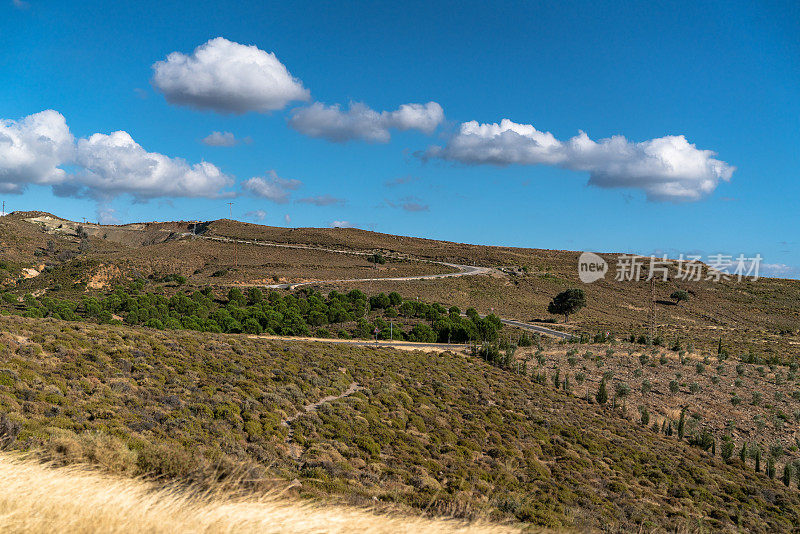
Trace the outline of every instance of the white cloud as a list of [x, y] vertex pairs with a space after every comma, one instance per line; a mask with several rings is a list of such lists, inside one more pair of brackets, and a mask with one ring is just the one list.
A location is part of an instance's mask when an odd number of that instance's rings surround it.
[[298, 189], [302, 184], [301, 180], [280, 178], [274, 170], [270, 170], [265, 177], [253, 177], [242, 183], [242, 188], [256, 196], [262, 197], [277, 203], [285, 203], [289, 201], [290, 191]]
[[76, 161], [84, 170], [77, 175], [78, 182], [94, 195], [105, 195], [112, 196], [128, 192], [139, 200], [164, 196], [213, 198], [221, 195], [220, 190], [233, 184], [232, 178], [222, 172], [213, 164], [206, 162], [191, 165], [181, 158], [171, 158], [162, 154], [147, 151], [132, 139], [127, 132], [120, 131], [107, 135], [98, 133], [78, 141]]
[[565, 142], [558, 140], [551, 133], [539, 131], [530, 124], [517, 124], [505, 118], [501, 123], [480, 124], [475, 121], [463, 123], [457, 133], [452, 136], [445, 147], [431, 146], [423, 157], [434, 157], [472, 165], [487, 164], [503, 166], [512, 164], [527, 165], [547, 164], [573, 170], [590, 172], [589, 184], [604, 188], [630, 188], [643, 190], [650, 201], [693, 201], [701, 199], [715, 190], [720, 181], [729, 181], [736, 167], [714, 158], [715, 152], [698, 149], [683, 136], [667, 136], [637, 143], [629, 141], [624, 136], [615, 136], [595, 142], [583, 132]]
[[440, 105], [434, 101], [424, 104], [403, 104], [398, 110], [390, 112], [378, 112], [361, 103], [351, 103], [347, 111], [342, 111], [338, 104], [327, 106], [316, 101], [312, 105], [294, 110], [289, 122], [290, 126], [304, 135], [321, 138], [334, 142], [345, 142], [353, 140], [363, 140], [368, 142], [381, 143], [387, 142], [391, 139], [390, 129], [406, 130], [415, 129], [430, 134], [444, 119], [444, 114]]
[[99, 224], [108, 225], [116, 225], [120, 223], [120, 221], [116, 215], [116, 210], [107, 205], [99, 204], [96, 211]]
[[303, 198], [296, 201], [299, 203], [309, 204], [322, 207], [320, 206], [344, 205], [346, 200], [331, 196], [332, 195], [325, 194], [326, 195], [321, 195]]
[[74, 151], [74, 139], [62, 114], [52, 110], [45, 110], [17, 121], [7, 120], [0, 120], [0, 192], [11, 193], [22, 193], [28, 184], [53, 185], [63, 183], [67, 178], [67, 172], [59, 167], [72, 159]]
[[387, 123], [387, 126], [396, 128], [403, 131], [413, 129], [419, 130], [428, 134], [432, 133], [444, 119], [444, 115], [442, 107], [437, 102], [430, 102], [426, 104], [402, 104], [399, 109], [390, 113], [384, 112], [382, 115]]
[[263, 210], [259, 209], [259, 210], [250, 211], [245, 213], [245, 217], [252, 220], [260, 222], [264, 220], [267, 216], [267, 212]]
[[794, 267], [786, 264], [778, 263], [773, 264], [767, 263], [762, 263], [760, 266], [760, 276], [764, 276], [780, 278], [796, 278], [800, 277], [800, 268]]
[[226, 113], [265, 112], [282, 109], [291, 101], [307, 101], [311, 95], [298, 79], [294, 78], [276, 56], [251, 45], [244, 45], [218, 37], [196, 48], [190, 56], [177, 51], [168, 55], [166, 60], [157, 62], [152, 66], [154, 72], [153, 85], [164, 94], [169, 103]]
[[229, 147], [237, 145], [240, 141], [236, 139], [233, 133], [215, 131], [210, 134], [201, 140], [202, 143], [208, 146]]
[[353, 226], [351, 222], [342, 220], [340, 221], [332, 221], [329, 225], [333, 228], [352, 228]]
[[285, 224], [287, 224], [287, 225], [291, 223], [291, 218], [289, 214], [285, 214], [284, 217]]
[[198, 197], [217, 197], [223, 194], [221, 190], [234, 182], [211, 163], [203, 162], [191, 165], [182, 159], [147, 151], [134, 141], [128, 133], [120, 131], [107, 135], [97, 133], [76, 143], [62, 115], [51, 109], [25, 117], [18, 121], [0, 120], [0, 192], [22, 193], [29, 184], [52, 186], [55, 194], [62, 196], [76, 196], [106, 199], [128, 192], [139, 200], [165, 196]]

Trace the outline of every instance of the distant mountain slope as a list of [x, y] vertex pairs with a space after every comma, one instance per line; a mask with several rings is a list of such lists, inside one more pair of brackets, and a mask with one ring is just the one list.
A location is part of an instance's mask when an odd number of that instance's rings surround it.
[[[0, 217], [0, 244], [18, 276], [23, 268], [51, 266], [54, 270], [14, 287], [18, 293], [43, 290], [55, 284], [66, 290], [65, 280], [89, 280], [102, 265], [121, 269], [123, 277], [159, 277], [177, 272], [189, 278], [189, 286], [275, 283], [348, 278], [376, 278], [445, 272], [442, 267], [410, 260], [429, 259], [495, 267], [491, 276], [398, 283], [369, 282], [328, 285], [340, 289], [358, 288], [370, 292], [397, 290], [407, 297], [417, 297], [463, 308], [475, 307], [484, 314], [493, 310], [501, 316], [520, 320], [553, 319], [545, 310], [553, 295], [569, 287], [581, 287], [587, 294], [587, 307], [572, 317], [567, 329], [593, 333], [611, 331], [618, 335], [643, 334], [649, 331], [650, 284], [646, 282], [621, 282], [614, 280], [615, 254], [602, 254], [613, 269], [604, 280], [584, 285], [577, 276], [578, 252], [472, 245], [384, 234], [357, 229], [279, 228], [227, 220], [197, 222], [197, 234], [263, 242], [303, 244], [339, 250], [370, 251], [407, 255], [409, 262], [392, 261], [379, 266], [369, 263], [366, 257], [221, 242], [186, 238], [185, 233], [195, 231], [195, 222], [140, 223], [118, 226], [81, 225], [88, 236], [83, 250], [75, 230], [79, 224], [61, 220], [42, 212], [29, 212]], [[771, 357], [800, 359], [800, 281], [766, 278], [755, 281], [658, 282], [656, 289], [658, 327], [665, 344], [679, 339], [702, 350], [713, 351], [722, 339], [736, 355], [751, 351]], [[668, 297], [679, 288], [690, 292], [689, 300], [676, 305]], [[51, 216], [51, 224], [29, 222]]]

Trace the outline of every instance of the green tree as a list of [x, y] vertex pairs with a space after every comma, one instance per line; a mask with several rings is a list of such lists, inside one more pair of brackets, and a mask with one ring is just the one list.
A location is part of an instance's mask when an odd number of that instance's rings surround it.
[[623, 402], [624, 407], [624, 402], [626, 397], [630, 394], [630, 388], [627, 383], [623, 382], [615, 382], [615, 400], [618, 396]]
[[690, 295], [687, 291], [683, 290], [677, 290], [671, 293], [670, 298], [674, 300], [676, 305], [683, 301], [688, 300]]
[[734, 450], [735, 446], [733, 440], [727, 435], [723, 437], [721, 449], [721, 456], [723, 460], [728, 461], [732, 457]]
[[247, 298], [248, 304], [252, 305], [256, 304], [261, 303], [264, 298], [263, 292], [259, 288], [255, 287], [250, 287], [247, 292]]
[[548, 312], [554, 315], [564, 315], [566, 323], [570, 314], [576, 313], [586, 305], [584, 290], [572, 288], [561, 292], [552, 299], [547, 308]]
[[776, 472], [775, 462], [773, 457], [769, 456], [767, 459], [766, 468], [766, 472], [767, 476], [771, 479], [774, 479]]
[[246, 306], [246, 300], [243, 294], [240, 289], [236, 288], [231, 288], [228, 292], [228, 300], [229, 304], [232, 304], [236, 306]]
[[382, 265], [386, 263], [386, 259], [383, 255], [379, 253], [375, 253], [376, 254], [369, 255], [366, 259], [371, 263], [378, 265], [376, 264], [380, 264]]
[[596, 397], [597, 402], [601, 405], [605, 405], [608, 400], [608, 393], [606, 387], [606, 383], [605, 379], [602, 379]]

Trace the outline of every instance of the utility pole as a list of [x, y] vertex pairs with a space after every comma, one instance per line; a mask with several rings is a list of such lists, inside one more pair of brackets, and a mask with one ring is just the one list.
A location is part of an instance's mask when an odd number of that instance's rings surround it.
[[656, 335], [656, 308], [655, 285], [655, 276], [651, 276], [651, 294], [649, 315], [650, 329], [650, 335], [651, 341], [655, 339]]
[[[236, 240], [234, 237], [233, 242], [233, 248], [234, 264], [234, 268], [238, 268], [237, 253]], [[232, 217], [232, 208], [233, 202], [228, 202], [229, 208], [229, 215], [231, 220], [233, 220]]]

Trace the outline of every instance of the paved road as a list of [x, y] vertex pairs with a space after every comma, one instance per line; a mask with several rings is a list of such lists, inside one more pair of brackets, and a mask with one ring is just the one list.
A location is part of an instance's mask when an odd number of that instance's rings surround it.
[[479, 275], [480, 274], [487, 274], [490, 270], [489, 268], [440, 262], [430, 262], [457, 269], [457, 272], [425, 275], [420, 275], [404, 277], [347, 279], [316, 281], [287, 284], [275, 284], [266, 286], [267, 288], [284, 289], [288, 289], [292, 290], [300, 287], [307, 286], [337, 283], [364, 282], [399, 281], [429, 280], [456, 277]]
[[[264, 286], [273, 289], [286, 289], [293, 290], [300, 287], [337, 283], [399, 281], [428, 280], [488, 274], [492, 269], [485, 267], [457, 264], [432, 260], [417, 259], [399, 255], [386, 255], [386, 257], [404, 259], [413, 259], [417, 261], [436, 264], [456, 269], [456, 272], [449, 273], [388, 278], [369, 278], [347, 279], [314, 281], [297, 283], [275, 284]], [[372, 252], [340, 250], [301, 244], [287, 244], [259, 241], [235, 239], [224, 237], [197, 235], [201, 238], [218, 241], [273, 247], [322, 251], [322, 252], [367, 256]], [[555, 330], [510, 319], [500, 319], [503, 324], [562, 339], [570, 339], [572, 335]], [[440, 348], [453, 347], [452, 345], [442, 344], [414, 344], [423, 347]], [[322, 339], [322, 341], [334, 343], [347, 340]], [[374, 342], [365, 342], [365, 345], [375, 346]], [[183, 235], [194, 236], [190, 233]]]
[[[480, 275], [489, 273], [492, 269], [485, 267], [457, 264], [432, 260], [410, 258], [405, 256], [387, 254], [385, 257], [401, 259], [413, 259], [420, 262], [435, 264], [453, 268], [456, 272], [448, 273], [412, 276], [406, 277], [342, 279], [268, 285], [264, 287], [275, 289], [294, 289], [306, 286], [336, 283], [365, 282], [427, 280], [456, 277]], [[332, 253], [366, 256], [372, 255], [373, 252], [340, 250], [314, 246], [297, 244], [287, 244], [227, 238], [228, 237], [207, 236], [199, 235], [198, 237], [205, 239], [226, 242], [232, 242], [252, 245], [294, 249], [313, 250]], [[189, 236], [194, 234], [183, 234]]]
[[563, 339], [569, 339], [573, 337], [571, 334], [562, 332], [544, 327], [509, 319], [504, 319], [500, 319], [503, 324], [519, 328], [537, 333], [543, 334]]

